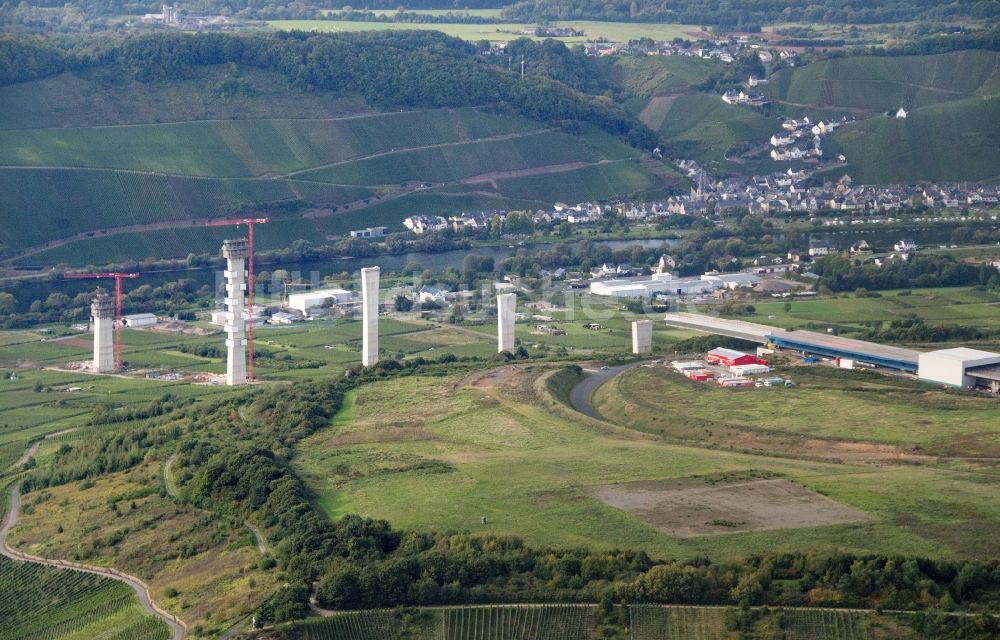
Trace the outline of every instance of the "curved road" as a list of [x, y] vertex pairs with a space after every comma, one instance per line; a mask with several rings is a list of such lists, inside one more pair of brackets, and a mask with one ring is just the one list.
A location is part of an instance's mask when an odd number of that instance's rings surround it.
[[93, 574], [123, 582], [134, 590], [142, 606], [150, 613], [160, 618], [173, 630], [173, 640], [183, 640], [185, 629], [182, 622], [174, 616], [158, 608], [151, 599], [147, 585], [136, 577], [111, 569], [97, 568], [66, 561], [45, 559], [18, 551], [8, 545], [7, 538], [9, 531], [16, 524], [20, 501], [19, 484], [15, 484], [11, 489], [10, 498], [10, 508], [4, 517], [0, 532], [0, 554], [17, 561], [23, 561]]
[[620, 373], [644, 364], [649, 361], [640, 361], [624, 365], [602, 369], [584, 368], [586, 377], [574, 386], [570, 393], [569, 399], [572, 407], [577, 411], [589, 417], [599, 420], [606, 420], [594, 408], [591, 402], [594, 392], [607, 381]]

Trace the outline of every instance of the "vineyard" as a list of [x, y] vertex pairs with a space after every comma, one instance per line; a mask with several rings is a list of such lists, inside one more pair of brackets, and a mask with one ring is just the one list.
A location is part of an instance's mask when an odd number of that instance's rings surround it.
[[165, 640], [170, 637], [170, 631], [164, 623], [142, 610], [131, 588], [122, 583], [95, 575], [76, 571], [14, 561], [0, 556], [0, 621], [0, 640], [82, 640], [99, 637], [110, 640]]
[[299, 627], [294, 637], [300, 640], [395, 640], [405, 638], [409, 640], [578, 640], [592, 637], [597, 626], [598, 618], [596, 607], [587, 605], [549, 605], [545, 606], [499, 605], [420, 610], [416, 612], [400, 612], [385, 610], [346, 613], [318, 620], [309, 621]]
[[860, 611], [805, 610], [785, 611], [786, 622], [785, 632], [787, 640], [809, 640], [815, 638], [821, 638], [829, 640], [857, 640], [869, 637], [865, 615]]
[[629, 608], [632, 629], [632, 640], [728, 640], [735, 636], [725, 627], [725, 610], [721, 608], [644, 606], [633, 606]]
[[[746, 631], [754, 637], [779, 637], [785, 640], [867, 640], [871, 636], [866, 612], [852, 610], [803, 609], [799, 608], [756, 613], [753, 631]], [[738, 636], [738, 632], [729, 630], [726, 625], [726, 609], [721, 607], [665, 607], [648, 605], [629, 607], [632, 630], [631, 640], [730, 640]]]
[[506, 606], [457, 608], [446, 611], [444, 615], [444, 630], [442, 637], [446, 640], [573, 640], [592, 637], [597, 622], [595, 606], [554, 605], [550, 606]]

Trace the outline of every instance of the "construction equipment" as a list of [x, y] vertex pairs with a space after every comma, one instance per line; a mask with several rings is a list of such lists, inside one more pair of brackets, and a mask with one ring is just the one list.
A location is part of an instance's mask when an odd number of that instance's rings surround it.
[[114, 348], [115, 354], [115, 370], [120, 371], [122, 367], [122, 360], [121, 356], [122, 348], [121, 338], [122, 324], [122, 279], [136, 279], [141, 274], [135, 273], [105, 272], [107, 273], [72, 273], [64, 274], [64, 279], [107, 279], [111, 278], [115, 279], [116, 301], [115, 342]]
[[262, 224], [270, 221], [268, 217], [259, 218], [244, 218], [212, 220], [205, 223], [205, 226], [215, 227], [220, 226], [234, 226], [247, 225], [248, 229], [249, 252], [248, 263], [248, 315], [249, 323], [247, 336], [248, 340], [248, 378], [249, 382], [254, 382], [254, 322], [253, 315], [254, 293], [254, 224]]

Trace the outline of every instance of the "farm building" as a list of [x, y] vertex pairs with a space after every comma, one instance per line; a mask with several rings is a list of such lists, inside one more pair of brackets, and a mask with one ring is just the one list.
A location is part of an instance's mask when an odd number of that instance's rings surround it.
[[325, 306], [330, 303], [337, 304], [341, 304], [349, 302], [353, 299], [353, 293], [347, 290], [340, 288], [330, 288], [292, 294], [288, 295], [288, 307], [299, 311], [306, 315], [313, 308]]
[[706, 356], [706, 361], [711, 364], [718, 364], [730, 367], [741, 365], [757, 364], [757, 360], [756, 356], [726, 348], [717, 348], [708, 352]]
[[984, 387], [995, 393], [1000, 393], [1000, 354], [964, 347], [958, 347], [919, 354], [919, 379], [928, 382], [943, 384], [965, 389]]
[[141, 313], [139, 314], [126, 315], [122, 317], [122, 325], [126, 327], [133, 328], [149, 327], [157, 324], [158, 320], [155, 314], [149, 313]]

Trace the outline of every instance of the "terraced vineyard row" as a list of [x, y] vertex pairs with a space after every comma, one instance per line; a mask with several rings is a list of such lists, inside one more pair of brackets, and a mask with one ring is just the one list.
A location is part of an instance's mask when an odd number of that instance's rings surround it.
[[[726, 609], [721, 607], [666, 607], [647, 605], [629, 607], [632, 630], [631, 640], [730, 640], [737, 637], [738, 633], [726, 628]], [[867, 640], [871, 637], [865, 613], [860, 611], [847, 611], [796, 609], [785, 609], [779, 612], [772, 611], [757, 621], [757, 631], [766, 628], [765, 634], [780, 628], [780, 637], [786, 640]], [[782, 622], [778, 624], [779, 615]]]
[[327, 618], [304, 625], [300, 637], [304, 640], [394, 640], [399, 637], [400, 624], [393, 612], [389, 611], [364, 611], [366, 612], [347, 613]]
[[0, 636], [0, 640], [80, 640], [97, 637], [119, 640], [165, 640], [171, 636], [166, 624], [142, 611], [132, 590], [125, 584], [88, 573], [15, 561], [5, 557], [0, 557]]
[[857, 611], [801, 610], [791, 612], [785, 611], [786, 622], [785, 630], [787, 640], [809, 640], [817, 638], [822, 638], [826, 640], [857, 640], [869, 637], [863, 613]]
[[629, 608], [632, 629], [631, 640], [728, 640], [734, 636], [725, 626], [725, 610], [721, 608], [640, 606], [633, 606]]
[[591, 637], [596, 627], [595, 607], [566, 605], [554, 605], [541, 607], [512, 606], [496, 607], [475, 607], [450, 609], [445, 614], [443, 639], [448, 640], [575, 640]]

